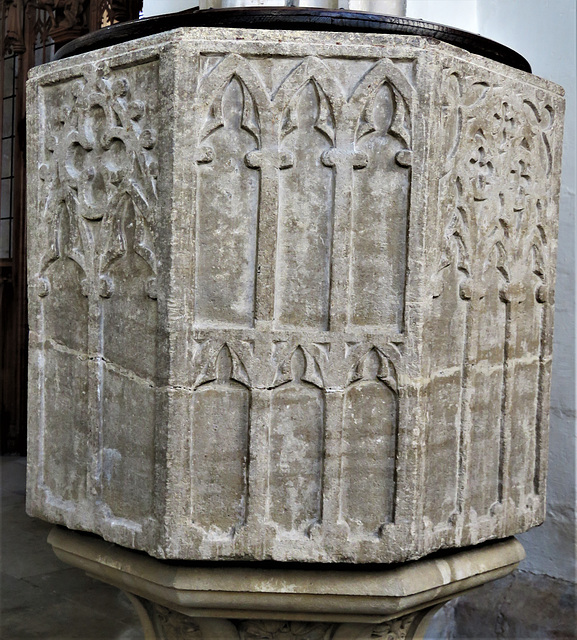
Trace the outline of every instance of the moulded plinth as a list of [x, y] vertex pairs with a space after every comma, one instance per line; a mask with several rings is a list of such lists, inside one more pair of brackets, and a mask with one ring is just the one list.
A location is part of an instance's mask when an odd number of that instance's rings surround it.
[[485, 544], [475, 549], [461, 549], [393, 567], [365, 566], [361, 567], [341, 566], [335, 570], [323, 565], [296, 566], [273, 563], [257, 568], [219, 564], [164, 562], [105, 542], [95, 536], [54, 528], [47, 539], [57, 556], [63, 561], [126, 592], [137, 609], [145, 631], [145, 639], [191, 637], [200, 640], [362, 640], [382, 637], [391, 640], [421, 639], [431, 614], [447, 601], [491, 581], [510, 574], [525, 556], [523, 548], [514, 538]]

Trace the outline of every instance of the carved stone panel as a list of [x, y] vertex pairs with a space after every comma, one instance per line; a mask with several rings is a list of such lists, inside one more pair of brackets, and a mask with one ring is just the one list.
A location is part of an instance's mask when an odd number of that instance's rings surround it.
[[[106, 62], [82, 66], [68, 79], [45, 86], [41, 101], [43, 141], [38, 150], [37, 200], [45, 237], [30, 282], [41, 309], [43, 342], [38, 353], [41, 371], [48, 384], [57, 383], [57, 389], [44, 388], [41, 394], [42, 446], [47, 447], [41, 490], [47, 503], [56, 506], [62, 502], [100, 500], [105, 517], [119, 517], [127, 523], [126, 540], [134, 540], [134, 531], [150, 518], [153, 507], [155, 399], [157, 310], [156, 293], [157, 260], [155, 246], [158, 162], [156, 153], [157, 101], [147, 99], [145, 85], [157, 85], [158, 64], [150, 60], [136, 66], [114, 72]], [[79, 514], [66, 507], [65, 522], [73, 527], [93, 520], [93, 516]], [[52, 436], [61, 429], [63, 438]]]
[[248, 438], [250, 419], [250, 392], [233, 364], [233, 357], [230, 349], [225, 343], [218, 353], [214, 367], [214, 379], [206, 382], [197, 387], [193, 395], [191, 450], [191, 486], [192, 516], [194, 524], [209, 530], [213, 527], [227, 533], [234, 533], [235, 528], [244, 524], [247, 505]]
[[29, 83], [30, 434], [29, 513], [165, 558], [385, 563], [414, 559], [444, 547], [467, 545], [525, 530], [543, 518], [563, 98], [558, 86], [437, 42], [387, 35], [186, 28], [35, 68]]
[[231, 640], [369, 640], [382, 638], [388, 640], [409, 640], [420, 637], [428, 625], [429, 618], [427, 609], [379, 624], [362, 623], [347, 623], [295, 621], [260, 619], [236, 620], [217, 618], [204, 618], [192, 617], [149, 601], [127, 594], [137, 608], [139, 616], [152, 640]]
[[257, 170], [246, 165], [246, 156], [258, 147], [259, 135], [258, 112], [249, 90], [236, 76], [215, 95], [208, 97], [214, 100], [207, 115], [197, 159], [198, 169], [196, 227], [195, 319], [198, 324], [223, 324], [252, 327], [254, 318], [255, 252], [256, 248], [259, 189], [259, 176]]
[[[385, 82], [369, 98], [360, 116], [356, 131], [358, 149], [367, 156], [366, 166], [355, 170], [354, 177], [351, 264], [351, 324], [359, 326], [368, 325], [385, 328], [392, 332], [403, 332], [404, 310], [404, 296], [410, 187], [410, 115], [406, 99], [395, 86]], [[391, 257], [385, 264], [382, 259], [383, 253]]]
[[352, 529], [362, 529], [378, 535], [381, 525], [392, 522], [394, 515], [396, 446], [398, 423], [397, 384], [393, 365], [374, 347], [357, 363], [344, 397], [342, 471], [342, 512]]
[[299, 345], [290, 358], [290, 380], [275, 388], [271, 394], [269, 496], [271, 521], [288, 531], [307, 531], [321, 520], [322, 471], [324, 430], [324, 396], [322, 390], [307, 379], [307, 365], [305, 353]]
[[334, 119], [332, 108], [325, 92], [312, 78], [301, 88], [290, 77], [282, 88], [288, 93], [287, 84], [293, 84], [294, 93], [283, 114], [280, 150], [295, 161], [281, 173], [279, 193], [279, 224], [277, 274], [278, 285], [276, 319], [280, 327], [299, 327], [324, 330], [328, 329], [329, 315], [330, 275], [334, 178], [332, 169], [322, 163], [323, 154], [330, 149], [334, 141]]
[[[458, 445], [455, 449], [458, 459], [452, 516], [448, 523], [463, 531], [464, 539], [473, 542], [496, 525], [498, 516], [517, 504], [519, 522], [535, 519], [545, 505], [540, 490], [543, 475], [541, 449], [545, 410], [543, 376], [551, 348], [551, 310], [550, 285], [554, 276], [550, 242], [557, 232], [551, 210], [556, 182], [552, 180], [553, 162], [551, 139], [562, 108], [557, 98], [539, 89], [529, 89], [513, 82], [506, 91], [498, 80], [485, 72], [475, 72], [460, 63], [446, 61], [442, 67], [439, 94], [449, 135], [445, 147], [448, 152], [443, 176], [439, 182], [439, 218], [444, 225], [444, 239], [434, 281], [433, 308], [448, 297], [460, 308], [461, 326], [451, 326], [450, 337], [463, 345], [460, 363], [454, 360], [452, 377], [435, 365], [433, 389], [458, 399], [459, 406], [451, 423]], [[426, 358], [431, 362], [438, 357], [430, 350]], [[430, 406], [437, 406], [435, 395], [430, 396]], [[430, 501], [426, 512], [433, 513], [434, 503]], [[453, 276], [460, 273], [458, 291]], [[448, 528], [439, 521], [439, 532]]]

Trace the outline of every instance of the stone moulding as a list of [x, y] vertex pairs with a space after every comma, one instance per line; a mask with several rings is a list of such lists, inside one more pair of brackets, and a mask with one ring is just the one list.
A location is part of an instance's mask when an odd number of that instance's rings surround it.
[[543, 521], [558, 201], [564, 102], [562, 90], [554, 84], [447, 45], [416, 37], [196, 28], [176, 30], [35, 68], [28, 83], [29, 143], [30, 415], [28, 513], [162, 558], [286, 560], [321, 562], [395, 562], [520, 532]]
[[514, 538], [491, 542], [474, 549], [459, 550], [394, 567], [366, 567], [355, 570], [308, 565], [297, 569], [276, 565], [265, 567], [229, 566], [225, 563], [197, 566], [180, 563], [167, 563], [111, 545], [93, 536], [54, 528], [47, 539], [58, 558], [98, 579], [145, 599], [194, 618], [226, 618], [255, 620], [312, 621], [377, 624], [441, 603], [488, 582], [498, 579], [514, 571], [525, 555], [522, 545]]

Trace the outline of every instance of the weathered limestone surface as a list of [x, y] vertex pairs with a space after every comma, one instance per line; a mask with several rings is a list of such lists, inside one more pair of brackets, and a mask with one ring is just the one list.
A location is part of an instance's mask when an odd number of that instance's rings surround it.
[[549, 82], [426, 38], [200, 28], [177, 30], [36, 68], [29, 82], [30, 427], [28, 513], [161, 557], [189, 559], [264, 559], [334, 562], [393, 562], [419, 557], [442, 547], [462, 546], [516, 533], [542, 522], [544, 512], [555, 254], [563, 108], [562, 90]]

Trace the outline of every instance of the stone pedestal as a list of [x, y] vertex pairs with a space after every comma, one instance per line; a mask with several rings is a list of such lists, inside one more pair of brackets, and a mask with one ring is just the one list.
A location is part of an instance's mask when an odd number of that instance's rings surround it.
[[28, 513], [166, 559], [387, 563], [416, 559], [441, 548], [467, 546], [520, 532], [541, 522], [544, 515], [554, 282], [563, 107], [562, 90], [552, 83], [451, 46], [422, 37], [205, 28], [182, 28], [34, 68], [28, 86], [30, 373]]
[[204, 640], [363, 640], [373, 638], [407, 640], [421, 637], [433, 612], [445, 602], [474, 588], [511, 573], [524, 557], [523, 547], [515, 539], [486, 543], [474, 549], [447, 552], [399, 566], [387, 567], [373, 565], [351, 566], [302, 565], [269, 563], [256, 567], [250, 564], [165, 562], [107, 543], [92, 535], [54, 528], [48, 540], [61, 560], [125, 591], [133, 601], [143, 625], [146, 640], [171, 640], [181, 638]]

